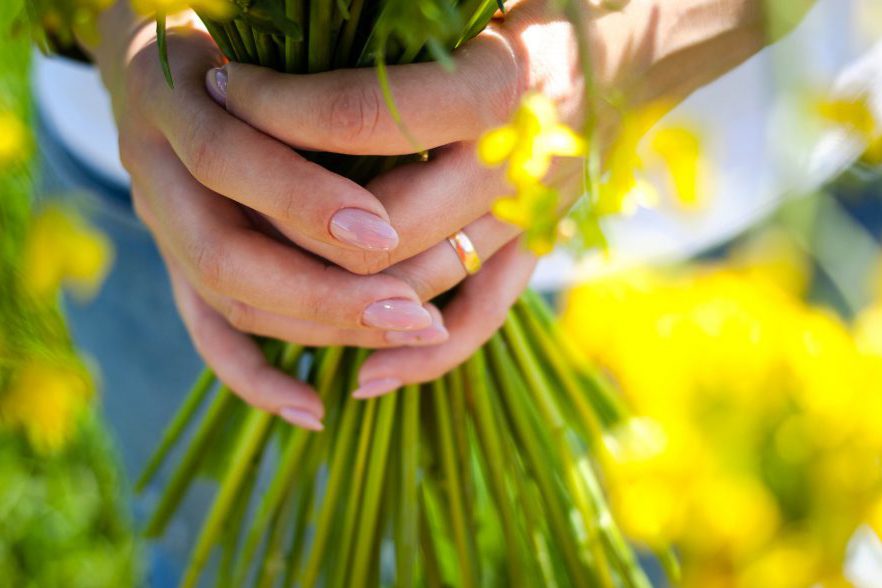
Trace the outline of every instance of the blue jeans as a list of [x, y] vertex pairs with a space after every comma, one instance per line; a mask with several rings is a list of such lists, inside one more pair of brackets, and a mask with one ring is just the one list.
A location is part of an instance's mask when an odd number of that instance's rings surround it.
[[[116, 256], [112, 269], [102, 289], [95, 298], [85, 303], [66, 299], [65, 311], [75, 341], [82, 353], [93, 362], [99, 386], [101, 411], [116, 443], [127, 478], [132, 481], [137, 477], [179, 404], [202, 368], [202, 364], [175, 309], [166, 270], [150, 235], [133, 214], [127, 186], [116, 185], [94, 174], [60, 143], [49, 128], [40, 124], [40, 194], [62, 199], [82, 212], [113, 241]], [[163, 588], [174, 586], [199, 528], [201, 508], [187, 508], [209, 500], [211, 487], [207, 484], [194, 489], [163, 539], [145, 550], [148, 585]], [[133, 499], [134, 518], [140, 524], [149, 513], [169, 473], [164, 470], [151, 489]]]

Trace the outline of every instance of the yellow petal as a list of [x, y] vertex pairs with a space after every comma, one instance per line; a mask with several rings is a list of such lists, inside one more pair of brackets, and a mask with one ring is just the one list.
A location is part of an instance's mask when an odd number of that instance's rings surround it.
[[556, 105], [552, 100], [543, 94], [534, 92], [525, 95], [522, 101], [520, 109], [522, 115], [531, 119], [531, 123], [537, 125], [541, 132], [552, 127], [557, 124], [558, 119]]
[[551, 164], [551, 157], [545, 150], [529, 149], [524, 148], [516, 150], [511, 158], [508, 171], [508, 179], [514, 186], [519, 187], [528, 186], [536, 183], [546, 176]]
[[506, 125], [487, 132], [479, 139], [477, 146], [477, 152], [480, 161], [486, 165], [492, 166], [501, 164], [511, 154], [515, 147], [518, 137], [517, 130], [511, 125]]
[[82, 297], [88, 297], [94, 294], [103, 281], [111, 264], [112, 254], [112, 248], [110, 242], [101, 234], [93, 230], [82, 228], [70, 239], [65, 267], [66, 279], [76, 293]]
[[586, 151], [586, 144], [583, 138], [568, 127], [564, 125], [558, 125], [541, 135], [542, 148], [550, 154], [558, 156], [569, 156], [574, 157], [584, 155]]
[[530, 222], [530, 218], [529, 211], [525, 209], [522, 202], [516, 198], [503, 198], [498, 200], [493, 204], [492, 212], [498, 219], [523, 228], [529, 226]]
[[663, 160], [671, 181], [674, 196], [681, 205], [689, 207], [694, 207], [701, 203], [698, 191], [698, 182], [701, 154], [701, 144], [698, 135], [691, 130], [683, 127], [669, 127], [657, 131], [653, 136], [651, 142], [651, 149]]

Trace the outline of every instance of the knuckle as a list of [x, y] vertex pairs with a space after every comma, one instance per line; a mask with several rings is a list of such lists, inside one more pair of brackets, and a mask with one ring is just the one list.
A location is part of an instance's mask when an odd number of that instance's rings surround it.
[[238, 300], [232, 300], [227, 306], [224, 313], [227, 321], [233, 328], [242, 332], [249, 332], [255, 327], [255, 316], [254, 309], [245, 303]]
[[340, 261], [340, 266], [352, 273], [362, 276], [374, 275], [382, 272], [390, 268], [393, 264], [393, 260], [389, 251], [365, 251], [363, 250], [351, 252], [346, 259]]
[[452, 278], [432, 264], [418, 256], [409, 260], [394, 268], [389, 273], [401, 280], [410, 286], [423, 301], [427, 301], [449, 289], [460, 281], [460, 277]]
[[485, 126], [492, 126], [504, 121], [508, 121], [518, 106], [521, 96], [528, 88], [530, 74], [528, 68], [524, 68], [516, 46], [507, 40], [499, 43], [491, 43], [480, 48], [480, 58], [469, 64], [471, 74], [463, 78], [468, 80], [469, 96], [476, 107], [475, 111], [484, 119], [479, 122]]
[[206, 182], [221, 175], [221, 162], [217, 155], [217, 151], [214, 146], [220, 144], [217, 130], [212, 130], [211, 126], [197, 119], [193, 121], [186, 138], [184, 153], [185, 162], [192, 175], [201, 183], [206, 184]]
[[222, 288], [225, 272], [224, 267], [225, 257], [221, 249], [209, 243], [202, 243], [192, 253], [192, 264], [198, 280], [206, 287], [219, 292]]
[[284, 222], [297, 223], [302, 220], [304, 213], [304, 205], [296, 195], [290, 192], [284, 194], [277, 199], [276, 211], [274, 216], [279, 220]]
[[382, 106], [382, 99], [379, 93], [379, 89], [362, 81], [361, 83], [348, 84], [337, 88], [332, 97], [327, 103], [326, 112], [326, 127], [342, 142], [346, 143], [366, 139], [372, 135], [378, 124]]

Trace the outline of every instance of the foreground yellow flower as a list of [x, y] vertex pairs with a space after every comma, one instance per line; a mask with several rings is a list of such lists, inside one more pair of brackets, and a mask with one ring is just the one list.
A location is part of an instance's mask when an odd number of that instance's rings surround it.
[[111, 264], [112, 250], [110, 242], [100, 233], [88, 226], [74, 214], [55, 207], [49, 207], [35, 217], [27, 239], [24, 265], [26, 286], [31, 293], [39, 297], [51, 296], [63, 285], [71, 287], [75, 294], [85, 297], [93, 295], [102, 282]]
[[[667, 125], [655, 128], [658, 122], [669, 109], [668, 105], [658, 103], [625, 115], [607, 156], [606, 171], [600, 184], [600, 193], [597, 197], [597, 206], [602, 214], [630, 213], [637, 204], [653, 204], [659, 200], [653, 185], [646, 181], [643, 176], [649, 171], [656, 169], [665, 173], [669, 180], [671, 194], [681, 206], [693, 208], [702, 203], [701, 171], [706, 164], [702, 156], [702, 143], [699, 135], [694, 129], [684, 125]], [[640, 149], [645, 140], [647, 147], [645, 152]]]
[[485, 133], [480, 139], [477, 147], [480, 160], [486, 165], [496, 166], [508, 161], [507, 176], [510, 183], [516, 188], [533, 185], [543, 179], [549, 171], [553, 158], [557, 156], [577, 157], [585, 155], [586, 147], [584, 140], [571, 129], [559, 121], [555, 104], [543, 94], [531, 93], [524, 97], [511, 123]]
[[560, 193], [544, 181], [556, 156], [581, 157], [586, 153], [585, 140], [559, 121], [555, 104], [543, 94], [531, 93], [524, 97], [511, 123], [485, 133], [477, 143], [478, 158], [487, 166], [507, 165], [507, 178], [514, 190], [514, 195], [500, 198], [492, 210], [498, 218], [524, 229], [527, 246], [535, 253], [541, 255], [549, 253], [557, 240], [559, 220], [566, 210], [561, 210]]
[[32, 445], [39, 451], [54, 452], [62, 448], [75, 432], [77, 420], [82, 410], [87, 406], [91, 393], [91, 387], [82, 374], [37, 360], [33, 360], [16, 369], [10, 388], [0, 396], [0, 422], [5, 426], [19, 428], [24, 431]]

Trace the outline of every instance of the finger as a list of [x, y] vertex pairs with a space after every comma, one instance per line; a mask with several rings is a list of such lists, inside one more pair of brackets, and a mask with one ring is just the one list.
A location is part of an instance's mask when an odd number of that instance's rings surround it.
[[411, 287], [392, 276], [357, 276], [322, 261], [295, 248], [281, 243], [254, 229], [239, 207], [232, 202], [221, 199], [193, 180], [167, 146], [144, 150], [145, 157], [151, 158], [153, 169], [163, 169], [163, 174], [149, 174], [134, 178], [158, 219], [157, 229], [183, 267], [190, 280], [201, 288], [248, 304], [255, 307], [292, 317], [350, 329], [417, 330], [431, 327], [432, 319]]
[[253, 307], [239, 301], [211, 294], [200, 294], [204, 300], [224, 318], [226, 322], [239, 331], [259, 336], [277, 339], [309, 347], [338, 346], [346, 346], [376, 349], [393, 347], [434, 345], [447, 341], [448, 335], [440, 311], [432, 304], [423, 305], [432, 317], [432, 324], [429, 328], [413, 331], [393, 331], [344, 329], [329, 326], [310, 321], [295, 319]]
[[313, 430], [321, 430], [324, 408], [318, 395], [308, 386], [286, 375], [268, 364], [263, 354], [253, 339], [236, 331], [202, 301], [196, 293], [187, 283], [182, 273], [171, 260], [166, 260], [171, 280], [174, 297], [182, 318], [198, 352], [224, 383], [245, 401], [256, 408], [277, 414], [296, 425]]
[[[413, 287], [421, 300], [428, 301], [451, 289], [469, 276], [463, 262], [449, 241], [445, 238], [426, 251], [403, 261], [387, 269], [384, 273], [394, 276]], [[487, 264], [496, 253], [515, 238], [521, 232], [518, 227], [500, 221], [488, 213], [461, 230], [472, 243], [482, 264]]]
[[466, 360], [502, 326], [509, 310], [528, 283], [536, 262], [536, 258], [523, 249], [519, 241], [514, 241], [497, 254], [482, 271], [465, 282], [455, 297], [444, 310], [445, 323], [450, 333], [448, 341], [435, 347], [385, 350], [377, 351], [366, 360], [359, 373], [359, 389], [352, 394], [359, 398], [368, 398], [385, 394], [405, 384], [426, 382], [442, 376]]
[[467, 44], [454, 55], [455, 67], [452, 73], [436, 62], [391, 66], [387, 68], [389, 83], [395, 106], [410, 137], [402, 129], [386, 102], [375, 70], [366, 68], [303, 75], [277, 74], [268, 69], [244, 64], [228, 64], [221, 75], [226, 77], [226, 103], [228, 110], [239, 118], [290, 145], [304, 149], [366, 155], [393, 155], [409, 153], [476, 137], [482, 130], [507, 119], [519, 93], [519, 70], [512, 48], [501, 36], [488, 31]]
[[480, 165], [475, 155], [473, 143], [461, 143], [443, 149], [427, 162], [420, 162], [403, 165], [381, 175], [368, 184], [367, 188], [378, 197], [385, 207], [400, 237], [399, 245], [394, 251], [369, 253], [340, 250], [318, 243], [311, 243], [306, 246], [317, 254], [361, 274], [376, 273], [427, 250], [461, 228], [470, 224], [487, 213], [495, 199], [511, 192], [500, 170], [490, 169]]
[[[205, 69], [197, 69], [198, 62], [186, 62], [177, 69], [175, 90], [164, 89], [152, 92], [158, 98], [147, 106], [149, 118], [160, 130], [193, 177], [209, 190], [232, 199], [271, 218], [287, 237], [303, 245], [301, 239], [307, 238], [333, 247], [352, 250], [390, 250], [398, 244], [398, 236], [389, 223], [384, 207], [371, 193], [354, 182], [305, 159], [287, 146], [231, 116], [215, 103], [205, 90]], [[139, 154], [123, 142], [124, 159], [136, 165]]]

